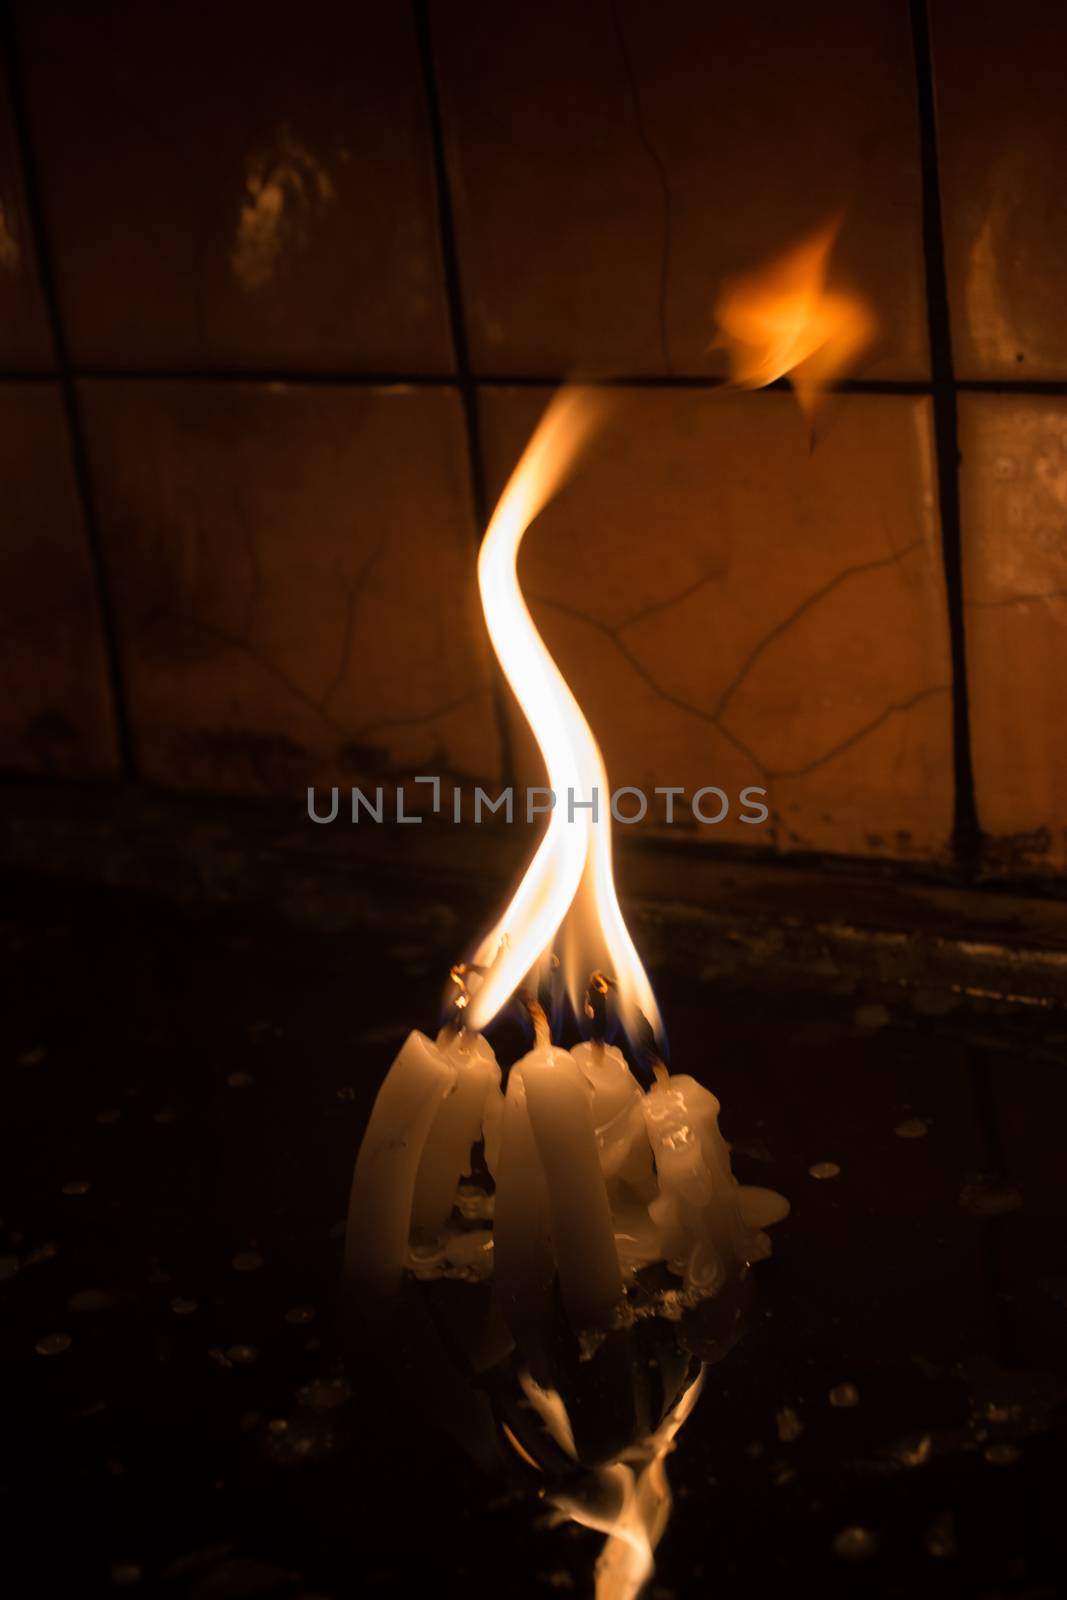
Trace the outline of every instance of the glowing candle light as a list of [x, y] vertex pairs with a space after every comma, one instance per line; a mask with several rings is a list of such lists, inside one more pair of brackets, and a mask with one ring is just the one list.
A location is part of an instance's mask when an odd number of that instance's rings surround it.
[[[608, 1320], [624, 1294], [624, 1277], [654, 1259], [668, 1262], [694, 1297], [715, 1292], [738, 1266], [766, 1252], [762, 1230], [789, 1210], [781, 1196], [737, 1185], [718, 1124], [719, 1102], [702, 1085], [655, 1062], [656, 1081], [646, 1094], [632, 1076], [621, 1053], [597, 1039], [567, 1051], [554, 1047], [535, 1004], [536, 1046], [511, 1070], [504, 1095], [493, 1052], [478, 1034], [540, 970], [562, 930], [569, 962], [564, 974], [573, 1003], [592, 973], [608, 972], [620, 1019], [630, 1038], [643, 1031], [662, 1042], [662, 1026], [649, 981], [622, 917], [613, 880], [608, 774], [592, 731], [533, 623], [517, 580], [518, 551], [527, 528], [568, 476], [599, 426], [608, 401], [604, 391], [570, 388], [553, 399], [509, 480], [486, 531], [478, 564], [479, 586], [491, 643], [539, 746], [558, 804], [518, 890], [479, 948], [459, 1025], [434, 1041], [413, 1033], [394, 1062], [375, 1105], [354, 1175], [346, 1259], [351, 1273], [379, 1288], [395, 1286], [407, 1260], [410, 1231], [447, 1234], [457, 1182], [471, 1168], [472, 1148], [481, 1137], [495, 1186], [494, 1252], [465, 1247], [465, 1263], [495, 1259], [496, 1298], [514, 1328], [538, 1317], [557, 1273], [565, 1305], [574, 1323]], [[871, 338], [874, 322], [861, 301], [825, 286], [836, 220], [770, 267], [726, 285], [716, 309], [737, 385], [753, 388], [789, 374], [809, 418], [818, 393]]]
[[[644, 1099], [643, 1108], [657, 1171], [659, 1192], [648, 1209], [661, 1230], [661, 1250], [670, 1264], [683, 1273], [687, 1287], [705, 1293], [714, 1291], [740, 1263], [750, 1261], [766, 1252], [755, 1231], [747, 1226], [741, 1207], [741, 1190], [732, 1174], [727, 1148], [718, 1129], [719, 1101], [691, 1077], [680, 1075], [656, 1083]], [[778, 1216], [786, 1215], [789, 1205], [782, 1200]]]
[[545, 835], [512, 900], [479, 949], [475, 961], [487, 971], [470, 1007], [470, 1026], [483, 1028], [542, 960], [568, 914], [573, 957], [571, 979], [602, 964], [612, 972], [624, 1021], [633, 1026], [641, 1015], [657, 1034], [661, 1024], [652, 989], [619, 909], [612, 872], [610, 788], [601, 753], [587, 721], [538, 632], [521, 593], [517, 575], [518, 552], [526, 529], [564, 482], [606, 414], [609, 398], [604, 391], [577, 388], [562, 391], [550, 404], [507, 485], [490, 522], [479, 557], [478, 576], [485, 617], [494, 651], [527, 719], [545, 761], [551, 791], [562, 801], [553, 809]]
[[517, 1331], [543, 1320], [548, 1306], [555, 1266], [550, 1234], [550, 1211], [547, 1188], [529, 1116], [525, 1081], [521, 1070], [511, 1069], [500, 1117], [498, 1152], [490, 1165], [496, 1181], [494, 1220], [494, 1289], [505, 1319]]
[[456, 1084], [456, 1070], [433, 1040], [414, 1030], [404, 1042], [379, 1091], [356, 1163], [350, 1197], [346, 1243], [346, 1269], [376, 1291], [388, 1291], [398, 1284], [406, 1258], [419, 1162], [437, 1112]]
[[584, 1041], [573, 1048], [572, 1057], [592, 1091], [591, 1108], [602, 1172], [606, 1179], [627, 1184], [637, 1194], [649, 1200], [655, 1192], [651, 1153], [645, 1133], [642, 1111], [643, 1095], [620, 1050], [596, 1041]]
[[424, 1233], [438, 1233], [449, 1220], [460, 1177], [470, 1175], [472, 1147], [481, 1136], [484, 1111], [489, 1094], [499, 1086], [501, 1074], [492, 1049], [484, 1037], [462, 1033], [453, 1039], [443, 1032], [437, 1045], [445, 1044], [445, 1058], [456, 1070], [455, 1086], [438, 1110], [421, 1153], [412, 1206], [412, 1227]]
[[379, 1292], [395, 1289], [407, 1260], [409, 1235], [413, 1226], [439, 1228], [450, 1213], [459, 1177], [469, 1170], [471, 1145], [479, 1133], [486, 1098], [499, 1084], [500, 1073], [492, 1049], [484, 1039], [444, 1029], [436, 1042], [416, 1030], [409, 1035], [390, 1069], [376, 1099], [354, 1170], [346, 1235], [346, 1272]]
[[588, 1088], [569, 1052], [547, 1046], [525, 1056], [519, 1067], [525, 1085], [529, 1115], [548, 1195], [552, 1241], [564, 1303], [578, 1326], [602, 1317], [622, 1299], [623, 1287], [608, 1198], [600, 1168]]

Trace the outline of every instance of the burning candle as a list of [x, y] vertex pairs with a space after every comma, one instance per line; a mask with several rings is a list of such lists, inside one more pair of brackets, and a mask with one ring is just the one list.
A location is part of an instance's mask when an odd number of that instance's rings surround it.
[[[518, 585], [517, 558], [524, 533], [570, 472], [608, 404], [604, 391], [572, 389], [552, 401], [496, 505], [479, 555], [478, 582], [491, 643], [545, 760], [551, 793], [568, 801], [552, 810], [547, 830], [512, 900], [479, 948], [475, 965], [481, 983], [462, 997], [461, 1026], [433, 1041], [413, 1032], [393, 1064], [375, 1106], [353, 1179], [347, 1259], [351, 1270], [380, 1286], [395, 1284], [406, 1257], [411, 1228], [435, 1234], [447, 1226], [459, 1178], [470, 1170], [472, 1147], [481, 1136], [494, 1183], [497, 1299], [515, 1323], [534, 1315], [557, 1271], [564, 1302], [574, 1322], [603, 1319], [623, 1296], [623, 1275], [658, 1257], [682, 1274], [691, 1295], [713, 1293], [736, 1267], [766, 1251], [762, 1229], [789, 1210], [782, 1197], [737, 1185], [718, 1124], [719, 1102], [693, 1078], [656, 1066], [657, 1081], [646, 1095], [633, 1080], [621, 1052], [595, 1040], [570, 1052], [554, 1047], [541, 1016], [535, 1048], [512, 1070], [503, 1096], [495, 1058], [479, 1033], [540, 966], [562, 928], [571, 954], [596, 979], [601, 999], [612, 989], [624, 1028], [634, 1038], [639, 1023], [658, 1040], [662, 1030], [651, 986], [622, 917], [613, 881], [607, 775], [594, 735], [533, 622]], [[819, 388], [870, 339], [874, 323], [860, 301], [826, 289], [827, 262], [838, 223], [833, 221], [769, 270], [727, 286], [716, 310], [738, 385], [755, 387], [789, 373], [809, 419]], [[467, 1238], [466, 1259], [485, 1262], [489, 1244]]]
[[525, 1080], [521, 1070], [512, 1069], [499, 1118], [499, 1141], [494, 1162], [489, 1165], [496, 1182], [494, 1217], [494, 1282], [496, 1297], [506, 1321], [516, 1332], [544, 1320], [548, 1309], [555, 1265], [551, 1241], [550, 1209], [547, 1188], [529, 1115]]
[[591, 1109], [602, 1171], [605, 1178], [628, 1184], [634, 1191], [648, 1199], [655, 1191], [651, 1155], [645, 1133], [642, 1112], [642, 1093], [620, 1050], [597, 1041], [584, 1041], [573, 1048], [572, 1057], [592, 1089]]
[[789, 1213], [788, 1201], [769, 1190], [742, 1188], [733, 1176], [727, 1146], [717, 1125], [720, 1107], [717, 1098], [690, 1076], [667, 1077], [665, 1073], [644, 1099], [643, 1109], [657, 1169], [659, 1193], [648, 1209], [661, 1231], [662, 1254], [675, 1269], [683, 1272], [687, 1287], [699, 1293], [713, 1292], [737, 1266], [765, 1255], [768, 1247], [761, 1230]]
[[662, 1231], [662, 1251], [669, 1263], [684, 1274], [687, 1285], [699, 1289], [713, 1289], [736, 1262], [745, 1259], [746, 1240], [737, 1207], [734, 1182], [727, 1158], [725, 1175], [718, 1161], [718, 1101], [690, 1077], [681, 1076], [656, 1083], [646, 1097], [643, 1108], [659, 1180], [659, 1194], [650, 1206], [650, 1213]]
[[[537, 965], [566, 917], [570, 956], [611, 972], [593, 974], [603, 1010], [610, 990], [624, 1025], [657, 1035], [661, 1026], [649, 982], [622, 918], [612, 876], [609, 811], [597, 815], [589, 796], [610, 792], [602, 757], [578, 705], [536, 632], [517, 585], [516, 556], [525, 529], [569, 469], [603, 401], [577, 390], [555, 401], [524, 454], [492, 518], [479, 562], [479, 580], [493, 644], [539, 740], [554, 791], [578, 797], [567, 818], [557, 810], [513, 901], [479, 950], [474, 967], [453, 969], [460, 988], [456, 1025], [434, 1041], [413, 1033], [395, 1061], [376, 1103], [353, 1180], [347, 1259], [350, 1272], [377, 1288], [395, 1287], [408, 1256], [410, 1234], [442, 1236], [431, 1268], [466, 1274], [492, 1260], [498, 1303], [514, 1329], [543, 1315], [554, 1274], [572, 1323], [605, 1322], [624, 1297], [624, 1280], [652, 1260], [667, 1259], [695, 1295], [713, 1292], [736, 1265], [760, 1250], [759, 1236], [747, 1224], [717, 1124], [718, 1102], [691, 1077], [666, 1078], [644, 1094], [619, 1050], [599, 1040], [578, 1044], [573, 1053], [553, 1046], [543, 1014], [533, 1002], [536, 1045], [512, 1070], [503, 1096], [495, 1056], [479, 1033]], [[496, 1187], [492, 1247], [448, 1227], [459, 1177], [471, 1170], [471, 1150], [480, 1137]], [[473, 969], [479, 980], [468, 989], [465, 975]]]
[[[479, 586], [492, 645], [541, 750], [555, 804], [537, 850], [514, 896], [480, 946], [472, 966], [452, 969], [461, 986], [455, 1023], [434, 1041], [413, 1032], [395, 1060], [375, 1104], [353, 1178], [346, 1251], [348, 1274], [378, 1291], [396, 1289], [405, 1263], [428, 1276], [494, 1277], [494, 1298], [469, 1367], [484, 1372], [513, 1341], [524, 1402], [499, 1429], [526, 1464], [545, 1470], [520, 1418], [533, 1413], [569, 1469], [564, 1492], [541, 1491], [559, 1511], [608, 1536], [596, 1569], [597, 1600], [635, 1600], [647, 1584], [670, 1507], [665, 1459], [700, 1390], [704, 1368], [692, 1376], [689, 1338], [677, 1383], [660, 1374], [667, 1406], [643, 1409], [660, 1420], [608, 1457], [598, 1451], [593, 1484], [578, 1486], [570, 1469], [582, 1460], [562, 1393], [535, 1380], [530, 1367], [551, 1369], [554, 1282], [572, 1328], [619, 1321], [629, 1334], [656, 1310], [674, 1322], [688, 1305], [715, 1294], [722, 1338], [736, 1337], [738, 1305], [743, 1268], [770, 1249], [763, 1230], [789, 1213], [788, 1202], [769, 1190], [739, 1186], [719, 1124], [720, 1102], [691, 1075], [671, 1076], [661, 1059], [663, 1031], [649, 981], [622, 917], [613, 880], [607, 771], [592, 731], [534, 625], [518, 584], [516, 559], [525, 531], [566, 478], [606, 404], [604, 393], [571, 389], [552, 401], [494, 510], [478, 559]], [[736, 384], [755, 387], [789, 373], [810, 423], [820, 390], [870, 336], [874, 324], [861, 303], [824, 287], [834, 222], [765, 273], [727, 286], [717, 309]], [[588, 974], [586, 1014], [596, 1036], [567, 1051], [554, 1045], [541, 1008], [528, 992], [562, 934], [564, 975], [574, 1005]], [[534, 1022], [535, 1046], [511, 1069], [506, 1082], [481, 1031], [520, 993]], [[629, 1041], [651, 1034], [654, 1084], [645, 1092], [620, 1050], [607, 1044], [609, 995]], [[462, 1220], [450, 1229], [457, 1188], [480, 1138], [496, 1192], [462, 1208]], [[441, 1383], [449, 1363], [438, 1362], [428, 1388], [439, 1404], [446, 1389], [454, 1412], [468, 1381]], [[472, 1440], [493, 1453], [492, 1412], [481, 1391]], [[646, 1298], [629, 1320], [616, 1314], [633, 1283]], [[599, 1395], [574, 1418], [615, 1414]], [[433, 1253], [410, 1249], [413, 1232], [419, 1245], [434, 1235]], [[685, 1284], [664, 1289], [663, 1265]], [[479, 981], [468, 990], [463, 975], [473, 969]]]
[[622, 1299], [623, 1287], [610, 1209], [599, 1161], [588, 1087], [569, 1052], [546, 1045], [525, 1056], [517, 1069], [525, 1086], [529, 1116], [548, 1195], [551, 1235], [564, 1304], [578, 1326], [598, 1320]]
[[438, 1037], [438, 1046], [456, 1072], [455, 1088], [439, 1107], [423, 1147], [414, 1194], [411, 1220], [413, 1228], [425, 1233], [438, 1233], [449, 1220], [460, 1177], [470, 1174], [472, 1146], [481, 1138], [484, 1109], [490, 1093], [499, 1088], [501, 1072], [489, 1043], [480, 1035], [456, 1034], [446, 1028]]
[[492, 1048], [482, 1039], [444, 1029], [436, 1042], [415, 1030], [408, 1037], [389, 1070], [376, 1099], [355, 1166], [346, 1234], [346, 1271], [376, 1291], [395, 1289], [406, 1263], [411, 1225], [439, 1226], [449, 1212], [461, 1172], [469, 1171], [470, 1148], [479, 1126], [486, 1096], [500, 1080]]
[[614, 1124], [619, 1117], [626, 1114], [639, 1102], [640, 1090], [621, 1051], [616, 1047], [606, 1045], [599, 1041], [584, 1041], [573, 1048], [572, 1058], [592, 1090], [591, 1108], [595, 1129], [604, 1129]]
[[407, 1254], [414, 1192], [421, 1155], [437, 1112], [456, 1084], [456, 1071], [433, 1040], [414, 1030], [403, 1044], [378, 1093], [356, 1163], [350, 1196], [346, 1242], [346, 1268], [375, 1290], [390, 1290], [399, 1281]]

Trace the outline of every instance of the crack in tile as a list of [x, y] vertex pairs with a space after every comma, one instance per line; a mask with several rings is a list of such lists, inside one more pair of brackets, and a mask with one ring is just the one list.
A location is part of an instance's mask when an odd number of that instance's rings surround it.
[[354, 727], [340, 721], [330, 713], [325, 703], [310, 695], [268, 656], [259, 651], [248, 641], [203, 619], [171, 610], [156, 612], [152, 621], [161, 622], [168, 618], [195, 628], [245, 656], [273, 678], [307, 709], [317, 714], [331, 731], [348, 742], [365, 740], [368, 736], [395, 729], [429, 724], [478, 698], [482, 691], [478, 688], [467, 690], [443, 703], [423, 711], [366, 721]]
[[[251, 660], [307, 709], [312, 711], [336, 734], [348, 736], [350, 730], [329, 710], [329, 704], [341, 686], [350, 664], [355, 635], [355, 620], [359, 602], [367, 586], [372, 572], [387, 548], [388, 536], [383, 534], [352, 580], [347, 582], [339, 568], [335, 575], [346, 600], [345, 617], [337, 666], [321, 695], [311, 694], [267, 653], [255, 645], [249, 637], [264, 588], [262, 565], [245, 517], [234, 518], [238, 539], [247, 563], [248, 589], [243, 608], [242, 626], [239, 632], [225, 628], [191, 612], [165, 605], [153, 611], [139, 631], [141, 635], [168, 620], [196, 629]], [[438, 712], [429, 712], [424, 719], [429, 721]]]
[[417, 726], [434, 721], [479, 698], [483, 691], [478, 687], [468, 690], [431, 710], [367, 722], [355, 730], [352, 737], [361, 738], [369, 734], [397, 728]]
[[899, 562], [907, 555], [924, 546], [923, 538], [918, 538], [909, 544], [883, 558], [848, 566], [803, 600], [793, 611], [770, 629], [766, 635], [752, 648], [735, 675], [722, 692], [714, 708], [714, 714], [719, 718], [759, 658], [773, 642], [784, 634], [800, 617], [852, 577], [887, 568]]
[[670, 609], [715, 579], [705, 575], [671, 598], [653, 604], [612, 626], [570, 604], [532, 593], [530, 599], [591, 626], [606, 636], [646, 685], [663, 701], [711, 726], [754, 766], [764, 780], [786, 779], [803, 776], [834, 759], [880, 727], [890, 716], [907, 711], [930, 695], [949, 692], [949, 685], [934, 685], [920, 691], [909, 700], [892, 703], [875, 718], [808, 763], [794, 769], [777, 769], [766, 764], [723, 719], [727, 706], [766, 649], [789, 629], [800, 617], [852, 577], [893, 566], [926, 544], [921, 537], [886, 557], [848, 566], [799, 603], [788, 616], [774, 625], [750, 651], [711, 709], [702, 707], [663, 687], [621, 636], [625, 630], [658, 611]]
[[616, 625], [619, 631], [628, 629], [656, 614], [680, 604], [707, 585], [717, 581], [717, 575], [705, 574], [681, 591], [663, 600], [653, 602], [626, 617]]
[[790, 779], [804, 776], [828, 763], [882, 726], [891, 716], [909, 711], [924, 700], [938, 694], [948, 694], [951, 690], [951, 684], [940, 684], [927, 687], [905, 701], [891, 703], [880, 715], [827, 751], [801, 767], [789, 769], [766, 769], [768, 777], [775, 779]]
[[383, 533], [374, 549], [362, 565], [351, 582], [346, 582], [341, 572], [337, 571], [337, 577], [346, 597], [346, 614], [338, 665], [334, 675], [322, 698], [323, 705], [327, 705], [341, 686], [350, 666], [355, 629], [355, 617], [359, 602], [367, 586], [372, 572], [384, 554], [388, 544], [388, 535]]
[[347, 732], [342, 723], [332, 716], [324, 704], [306, 690], [271, 658], [239, 635], [195, 615], [181, 612], [173, 608], [165, 608], [153, 616], [154, 623], [169, 619], [196, 629], [246, 657], [268, 674], [302, 704], [322, 718], [323, 722], [335, 732], [342, 734]]

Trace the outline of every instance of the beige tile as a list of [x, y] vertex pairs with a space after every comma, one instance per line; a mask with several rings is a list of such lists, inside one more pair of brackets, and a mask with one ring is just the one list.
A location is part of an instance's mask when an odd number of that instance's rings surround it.
[[111, 773], [116, 767], [115, 740], [94, 582], [72, 475], [67, 433], [58, 393], [50, 383], [0, 384], [0, 498], [3, 534], [0, 540], [0, 765], [7, 769], [70, 776], [92, 776]]
[[1064, 262], [1067, 257], [1067, 212], [1061, 200], [1067, 152], [1067, 102], [1063, 89], [1063, 69], [1067, 48], [1067, 10], [1044, 0], [1020, 0], [1008, 10], [997, 0], [932, 0], [932, 28], [936, 68], [943, 209], [955, 363], [962, 377], [1062, 378], [1067, 375], [1067, 323], [1063, 311]]
[[[840, 402], [813, 454], [792, 397], [778, 393], [737, 396], [705, 391], [630, 390], [619, 394], [617, 414], [577, 477], [534, 526], [524, 548], [520, 572], [535, 615], [602, 744], [612, 785], [720, 786], [734, 799], [730, 817], [717, 827], [690, 828], [697, 837], [769, 847], [921, 858], [942, 856], [952, 821], [950, 670], [927, 401], [854, 395]], [[489, 390], [484, 404], [489, 465], [499, 485], [535, 421], [541, 399], [528, 391]], [[744, 785], [767, 786], [774, 820], [761, 826], [740, 823], [737, 796]], [[537, 768], [528, 746], [521, 746], [529, 782]]]
[[430, 147], [411, 10], [404, 5], [339, 6], [308, 0], [297, 8], [271, 0], [252, 8], [192, 0], [171, 6], [137, 6], [118, 0], [37, 0], [23, 9], [27, 85], [70, 343], [76, 361], [100, 365], [438, 372], [450, 369], [451, 355], [439, 257]]
[[961, 397], [962, 505], [969, 694], [979, 822], [989, 837], [990, 865], [1010, 874], [1067, 867], [1067, 746], [1062, 735], [1067, 722], [1067, 398], [967, 395]]
[[145, 774], [169, 785], [210, 790], [279, 791], [302, 805], [305, 785], [453, 773], [495, 778], [500, 758], [489, 690], [487, 648], [475, 598], [475, 553], [459, 402], [449, 390], [233, 384], [89, 382], [83, 394], [103, 535], [113, 576], [135, 734]]
[[9, 102], [4, 84], [0, 78], [0, 369], [43, 369], [52, 366], [51, 341], [38, 282]]
[[446, 119], [473, 358], [482, 373], [705, 373], [713, 370], [711, 309], [719, 281], [769, 259], [842, 207], [846, 215], [834, 268], [838, 280], [870, 297], [884, 329], [871, 372], [910, 377], [927, 372], [916, 116], [907, 8], [888, 0], [819, 0], [805, 6], [658, 5], [649, 0], [603, 0], [579, 6], [563, 0], [516, 8], [486, 0], [450, 0], [431, 9]]

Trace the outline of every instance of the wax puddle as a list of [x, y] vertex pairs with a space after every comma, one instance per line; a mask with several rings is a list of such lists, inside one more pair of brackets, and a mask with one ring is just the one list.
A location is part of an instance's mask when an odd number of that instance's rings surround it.
[[[720, 1292], [729, 1273], [719, 1256], [709, 1257], [703, 1274], [695, 1270], [692, 1255], [664, 1262], [659, 1231], [643, 1206], [635, 1205], [617, 1210], [614, 1237], [625, 1294], [601, 1326], [615, 1328], [630, 1326], [643, 1317], [660, 1316], [672, 1321]], [[486, 1283], [492, 1280], [494, 1261], [493, 1213], [495, 1196], [467, 1184], [458, 1193], [452, 1218], [435, 1237], [409, 1240], [404, 1269], [418, 1281], [427, 1282], [444, 1279], [472, 1283]], [[736, 1205], [746, 1233], [747, 1250], [736, 1264], [743, 1270], [771, 1254], [771, 1241], [764, 1230], [788, 1216], [789, 1204], [778, 1192], [756, 1186], [736, 1186]], [[683, 1281], [654, 1284], [655, 1268]], [[584, 1338], [596, 1329], [578, 1329]]]

